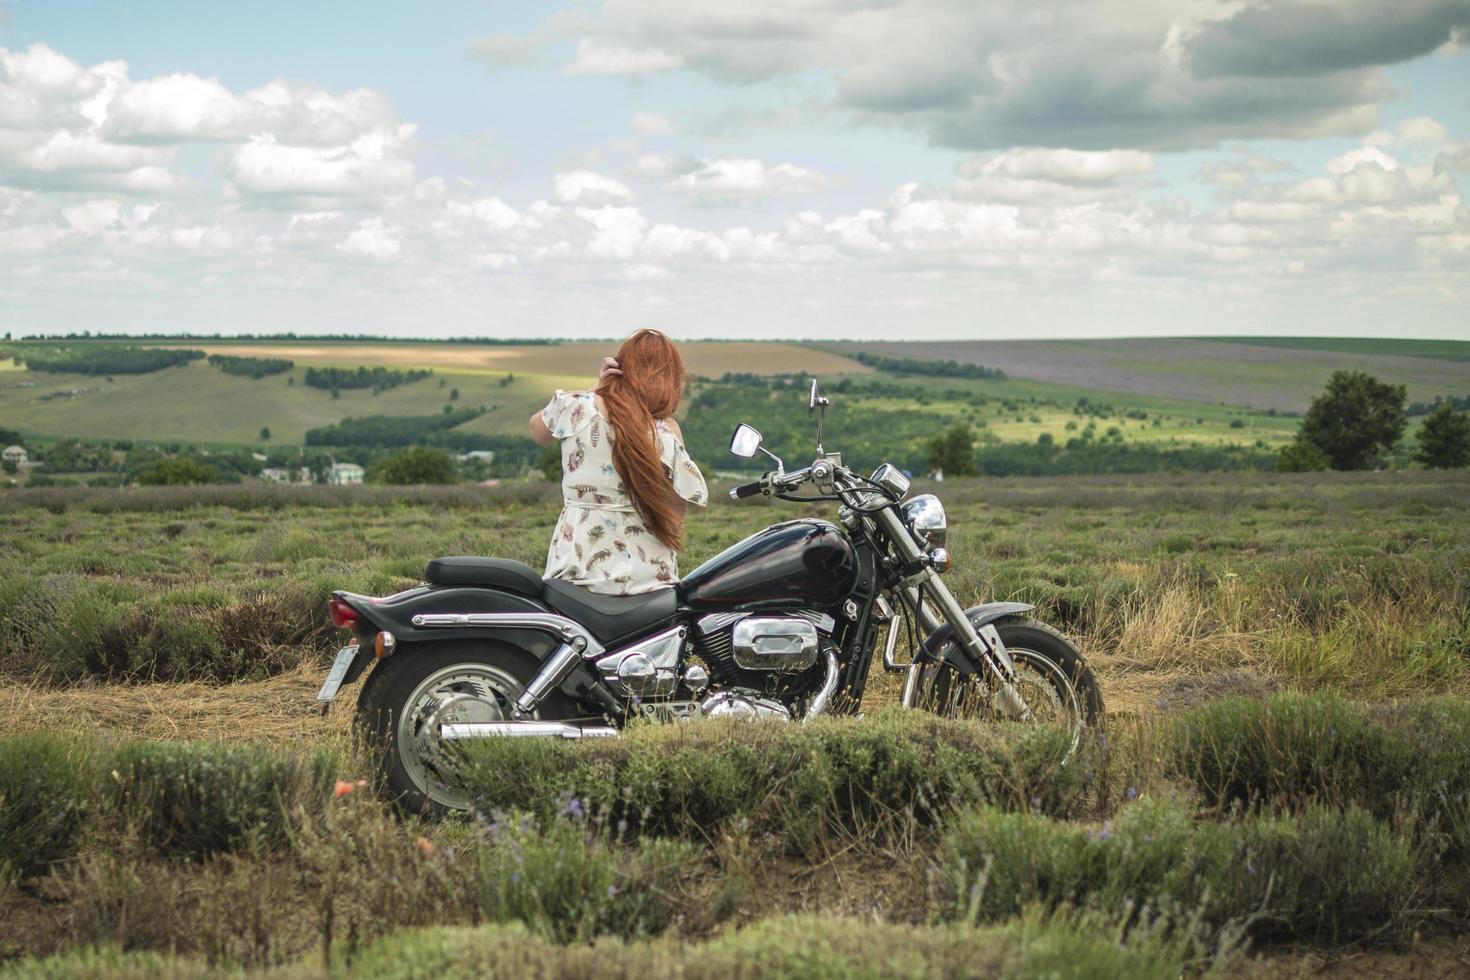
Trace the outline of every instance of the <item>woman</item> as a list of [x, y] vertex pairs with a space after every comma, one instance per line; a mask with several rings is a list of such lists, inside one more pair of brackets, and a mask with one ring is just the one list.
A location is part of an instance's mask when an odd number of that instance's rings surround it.
[[542, 446], [561, 441], [564, 505], [549, 547], [545, 577], [567, 580], [594, 592], [629, 595], [670, 587], [675, 581], [686, 503], [707, 504], [706, 481], [685, 450], [680, 429], [673, 417], [682, 395], [684, 366], [675, 344], [657, 330], [639, 330], [623, 343], [614, 359], [606, 359], [595, 392], [556, 391], [544, 410], [530, 418], [531, 437]]

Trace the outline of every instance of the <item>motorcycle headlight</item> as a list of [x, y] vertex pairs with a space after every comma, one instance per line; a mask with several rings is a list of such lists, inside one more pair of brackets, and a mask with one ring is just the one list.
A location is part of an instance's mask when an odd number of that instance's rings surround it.
[[947, 518], [943, 505], [934, 494], [922, 494], [908, 501], [902, 505], [903, 516], [919, 537], [930, 548], [945, 547], [947, 540]]
[[900, 500], [907, 494], [910, 484], [909, 479], [896, 467], [888, 463], [884, 463], [877, 468], [869, 479], [874, 483], [884, 487], [896, 500]]

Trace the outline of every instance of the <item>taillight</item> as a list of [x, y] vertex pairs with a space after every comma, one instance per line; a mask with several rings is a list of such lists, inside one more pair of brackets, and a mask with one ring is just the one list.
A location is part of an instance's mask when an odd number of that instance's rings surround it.
[[334, 626], [347, 629], [356, 629], [360, 618], [358, 611], [348, 604], [338, 599], [334, 598], [329, 601], [329, 616]]

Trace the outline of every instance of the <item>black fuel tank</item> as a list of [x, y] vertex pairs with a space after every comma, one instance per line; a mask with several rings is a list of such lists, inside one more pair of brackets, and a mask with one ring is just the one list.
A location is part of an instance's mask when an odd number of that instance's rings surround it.
[[850, 593], [858, 574], [858, 561], [853, 545], [841, 530], [829, 522], [813, 519], [802, 519], [774, 525], [730, 547], [683, 577], [678, 586], [681, 603], [698, 610], [751, 610], [781, 608], [810, 608], [834, 605]]

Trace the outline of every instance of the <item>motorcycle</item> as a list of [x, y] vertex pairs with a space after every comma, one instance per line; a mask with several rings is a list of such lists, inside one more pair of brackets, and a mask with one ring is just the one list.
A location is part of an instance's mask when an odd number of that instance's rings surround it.
[[[811, 464], [789, 472], [748, 423], [735, 428], [729, 451], [744, 459], [767, 455], [775, 466], [758, 480], [731, 488], [731, 498], [769, 497], [804, 504], [823, 500], [837, 505], [837, 523], [806, 517], [774, 524], [719, 553], [666, 590], [629, 596], [599, 594], [540, 574], [521, 562], [489, 557], [443, 557], [428, 562], [422, 586], [382, 598], [335, 591], [328, 604], [332, 622], [355, 636], [338, 654], [317, 698], [325, 712], [341, 689], [372, 667], [357, 702], [357, 725], [378, 752], [387, 789], [410, 811], [464, 810], [473, 802], [455, 780], [456, 747], [468, 740], [499, 737], [608, 738], [634, 718], [682, 722], [711, 716], [791, 720], [857, 713], [876, 652], [885, 671], [904, 675], [900, 704], [950, 717], [1069, 725], [1075, 745], [1085, 727], [1103, 717], [1097, 680], [1081, 652], [1058, 631], [1030, 617], [1032, 605], [1000, 601], [963, 609], [941, 577], [951, 567], [945, 507], [933, 493], [909, 497], [910, 480], [888, 462], [863, 477], [821, 446], [827, 399], [812, 379], [807, 402], [817, 426], [817, 451]], [[914, 654], [906, 663], [897, 658], [900, 637]]]

